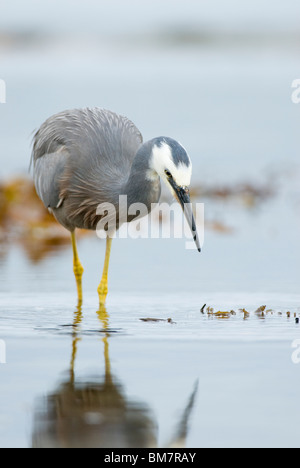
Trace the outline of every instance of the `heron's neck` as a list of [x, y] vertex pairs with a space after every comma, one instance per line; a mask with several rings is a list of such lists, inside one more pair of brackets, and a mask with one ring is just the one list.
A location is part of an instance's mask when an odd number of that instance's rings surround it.
[[128, 198], [128, 205], [135, 203], [143, 203], [150, 209], [151, 203], [157, 203], [159, 199], [161, 189], [159, 176], [150, 168], [150, 159], [151, 151], [149, 151], [148, 144], [146, 143], [141, 146], [136, 155], [132, 165], [130, 174], [128, 179], [124, 186], [124, 193]]

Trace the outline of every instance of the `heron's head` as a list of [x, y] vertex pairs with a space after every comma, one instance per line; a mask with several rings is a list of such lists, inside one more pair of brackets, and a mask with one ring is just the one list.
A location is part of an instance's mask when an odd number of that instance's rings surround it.
[[187, 220], [192, 231], [193, 237], [197, 247], [198, 251], [201, 251], [200, 244], [197, 233], [189, 195], [189, 189], [192, 172], [192, 163], [186, 151], [182, 145], [171, 138], [165, 137], [159, 137], [152, 140], [152, 151], [150, 161], [150, 167], [149, 178], [154, 177], [158, 175], [165, 183], [182, 207]]

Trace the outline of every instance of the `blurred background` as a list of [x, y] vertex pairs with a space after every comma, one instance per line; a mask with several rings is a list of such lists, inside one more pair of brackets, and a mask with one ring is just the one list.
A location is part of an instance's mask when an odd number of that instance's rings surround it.
[[[52, 419], [57, 404], [64, 400], [71, 416], [79, 394], [83, 408], [77, 408], [85, 423], [96, 424], [92, 411], [103, 411], [101, 395], [109, 393], [128, 416], [142, 414], [142, 424], [153, 440], [151, 408], [158, 417], [161, 441], [170, 438], [170, 425], [194, 411], [198, 376], [200, 396], [188, 442], [189, 446], [266, 444], [281, 445], [298, 444], [297, 431], [298, 369], [290, 363], [291, 342], [298, 334], [291, 324], [299, 310], [300, 266], [300, 175], [299, 142], [300, 104], [292, 103], [292, 82], [300, 77], [300, 0], [153, 0], [149, 1], [129, 0], [9, 0], [0, 6], [0, 79], [6, 82], [6, 103], [0, 104], [0, 337], [6, 340], [9, 365], [2, 367], [0, 443], [5, 446], [30, 445], [49, 444], [48, 418], [68, 435], [69, 425]], [[163, 134], [175, 138], [187, 148], [193, 162], [192, 199], [205, 204], [205, 238], [202, 254], [185, 249], [185, 239], [119, 239], [113, 242], [110, 269], [106, 340], [100, 341], [96, 291], [102, 270], [105, 244], [93, 234], [80, 233], [79, 252], [85, 271], [83, 282], [84, 300], [83, 320], [76, 307], [76, 292], [69, 235], [50, 217], [35, 194], [29, 169], [33, 133], [49, 116], [65, 109], [97, 105], [127, 116], [137, 125], [146, 140]], [[220, 311], [242, 308], [242, 315], [231, 316], [229, 321], [211, 321], [199, 313], [204, 302]], [[254, 310], [263, 303], [279, 313], [268, 321], [239, 319], [248, 317], [243, 308]], [[106, 368], [105, 386], [94, 381], [101, 355], [94, 349], [103, 343]], [[111, 339], [113, 368], [126, 390], [126, 398], [110, 375], [108, 344]], [[74, 361], [78, 345], [81, 380], [74, 388]], [[141, 323], [140, 317], [172, 318], [176, 322]], [[84, 407], [92, 388], [95, 396], [94, 407]], [[186, 439], [188, 422], [184, 417], [180, 433]], [[35, 410], [35, 398], [44, 394], [45, 398]], [[68, 367], [72, 355], [70, 376], [59, 374]], [[85, 334], [80, 334], [79, 324], [82, 319]], [[288, 309], [292, 321], [285, 320]]]
[[[291, 291], [299, 285], [299, 250], [297, 244], [300, 212], [298, 130], [300, 106], [292, 103], [292, 81], [300, 76], [299, 58], [300, 38], [299, 22], [300, 4], [295, 0], [285, 2], [255, 1], [154, 0], [150, 2], [107, 0], [25, 2], [14, 0], [1, 6], [0, 29], [1, 78], [6, 82], [6, 104], [0, 104], [1, 129], [0, 148], [1, 191], [0, 208], [2, 254], [7, 253], [9, 242], [18, 238], [33, 261], [40, 260], [54, 246], [68, 241], [66, 233], [47, 216], [27, 182], [33, 132], [50, 115], [68, 108], [91, 106], [104, 107], [128, 116], [140, 129], [145, 140], [161, 134], [172, 136], [182, 142], [189, 152], [194, 166], [192, 186], [194, 198], [206, 204], [206, 237], [201, 267], [189, 254], [188, 259], [197, 282], [217, 290], [230, 277], [228, 285], [234, 289], [241, 279], [240, 264], [244, 265], [243, 288], [252, 287], [272, 288], [275, 280], [275, 290], [283, 283]], [[161, 245], [170, 264], [174, 255], [164, 241]], [[157, 241], [147, 243], [147, 251], [151, 252], [159, 248]], [[257, 281], [256, 272], [263, 265], [265, 275]], [[135, 248], [144, 247], [143, 241], [135, 243]]]
[[[172, 136], [182, 142], [189, 152], [194, 166], [192, 186], [194, 197], [206, 204], [206, 237], [201, 267], [188, 257], [194, 276], [209, 288], [218, 288], [225, 282], [234, 289], [241, 279], [240, 264], [244, 265], [245, 282], [241, 287], [268, 288], [283, 286], [291, 291], [299, 286], [299, 214], [300, 210], [298, 132], [300, 105], [291, 103], [292, 81], [300, 76], [299, 58], [300, 38], [299, 22], [300, 4], [295, 0], [285, 2], [220, 0], [206, 1], [155, 0], [148, 2], [108, 0], [25, 2], [14, 0], [3, 5], [0, 20], [1, 79], [6, 81], [6, 104], [0, 104], [1, 129], [0, 148], [1, 194], [0, 207], [2, 254], [7, 253], [8, 243], [18, 238], [33, 262], [39, 260], [57, 245], [68, 241], [66, 233], [47, 216], [27, 182], [33, 132], [50, 115], [68, 108], [91, 106], [104, 107], [128, 116], [140, 128], [145, 140], [161, 134]], [[262, 275], [257, 281], [256, 273], [262, 264], [268, 280]], [[172, 259], [172, 246], [168, 252]]]

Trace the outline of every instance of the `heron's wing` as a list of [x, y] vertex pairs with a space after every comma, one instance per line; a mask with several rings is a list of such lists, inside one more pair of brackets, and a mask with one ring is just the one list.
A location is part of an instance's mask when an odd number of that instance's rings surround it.
[[47, 207], [57, 207], [61, 202], [62, 198], [68, 198], [73, 215], [80, 209], [86, 211], [88, 205], [90, 210], [104, 201], [114, 202], [119, 193], [120, 189], [129, 176], [133, 160], [143, 140], [140, 132], [130, 120], [113, 112], [98, 108], [68, 110], [50, 117], [35, 134], [32, 157], [35, 183], [39, 196]]
[[86, 180], [86, 188], [90, 184], [95, 191], [99, 190], [100, 200], [102, 202], [102, 196], [100, 192], [105, 193], [104, 200], [109, 200], [114, 192], [117, 195], [119, 187], [123, 185], [128, 179], [133, 161], [137, 152], [143, 141], [142, 136], [138, 129], [128, 118], [103, 109], [96, 108], [90, 109], [80, 109], [77, 114], [72, 114], [72, 126], [73, 132], [70, 136], [70, 166], [73, 175], [72, 182], [68, 189], [72, 190], [72, 186], [77, 184], [76, 180]]
[[59, 185], [60, 178], [63, 173], [66, 166], [66, 162], [68, 157], [68, 150], [61, 148], [60, 150], [54, 153], [45, 154], [37, 159], [34, 164], [34, 181], [37, 193], [39, 197], [47, 208], [58, 208], [61, 204], [63, 200], [60, 196], [60, 183]]
[[62, 145], [68, 150], [71, 157], [70, 162], [81, 164], [82, 160], [85, 166], [90, 162], [95, 161], [122, 169], [128, 160], [132, 162], [137, 150], [143, 141], [141, 134], [135, 125], [127, 118], [110, 111], [98, 108], [86, 108], [84, 109], [75, 109], [62, 112], [51, 117], [43, 124], [34, 137], [34, 143], [32, 159], [33, 163], [39, 158], [46, 154], [55, 153]]

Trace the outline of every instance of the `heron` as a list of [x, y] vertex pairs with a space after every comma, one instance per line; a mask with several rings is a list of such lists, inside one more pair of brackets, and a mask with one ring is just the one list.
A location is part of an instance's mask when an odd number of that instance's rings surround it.
[[[79, 302], [82, 302], [82, 277], [84, 270], [79, 258], [76, 241], [75, 229], [96, 230], [101, 215], [97, 214], [97, 207], [104, 203], [110, 203], [116, 208], [117, 218], [116, 230], [120, 227], [119, 195], [127, 195], [128, 205], [135, 203], [143, 203], [149, 211], [160, 200], [161, 188], [161, 180], [166, 184], [182, 207], [191, 230], [198, 252], [201, 249], [190, 201], [189, 188], [192, 172], [192, 163], [187, 151], [179, 142], [169, 137], [156, 137], [144, 143], [141, 133], [131, 120], [126, 117], [105, 109], [97, 107], [63, 111], [48, 118], [34, 134], [31, 161], [33, 168], [33, 179], [37, 194], [45, 206], [54, 216], [59, 223], [70, 232], [73, 252], [73, 269], [76, 281]], [[108, 271], [113, 233], [108, 232], [106, 238], [106, 247], [103, 271], [98, 290], [100, 305], [105, 303], [108, 291]], [[125, 222], [129, 222], [134, 219], [126, 213]]]

